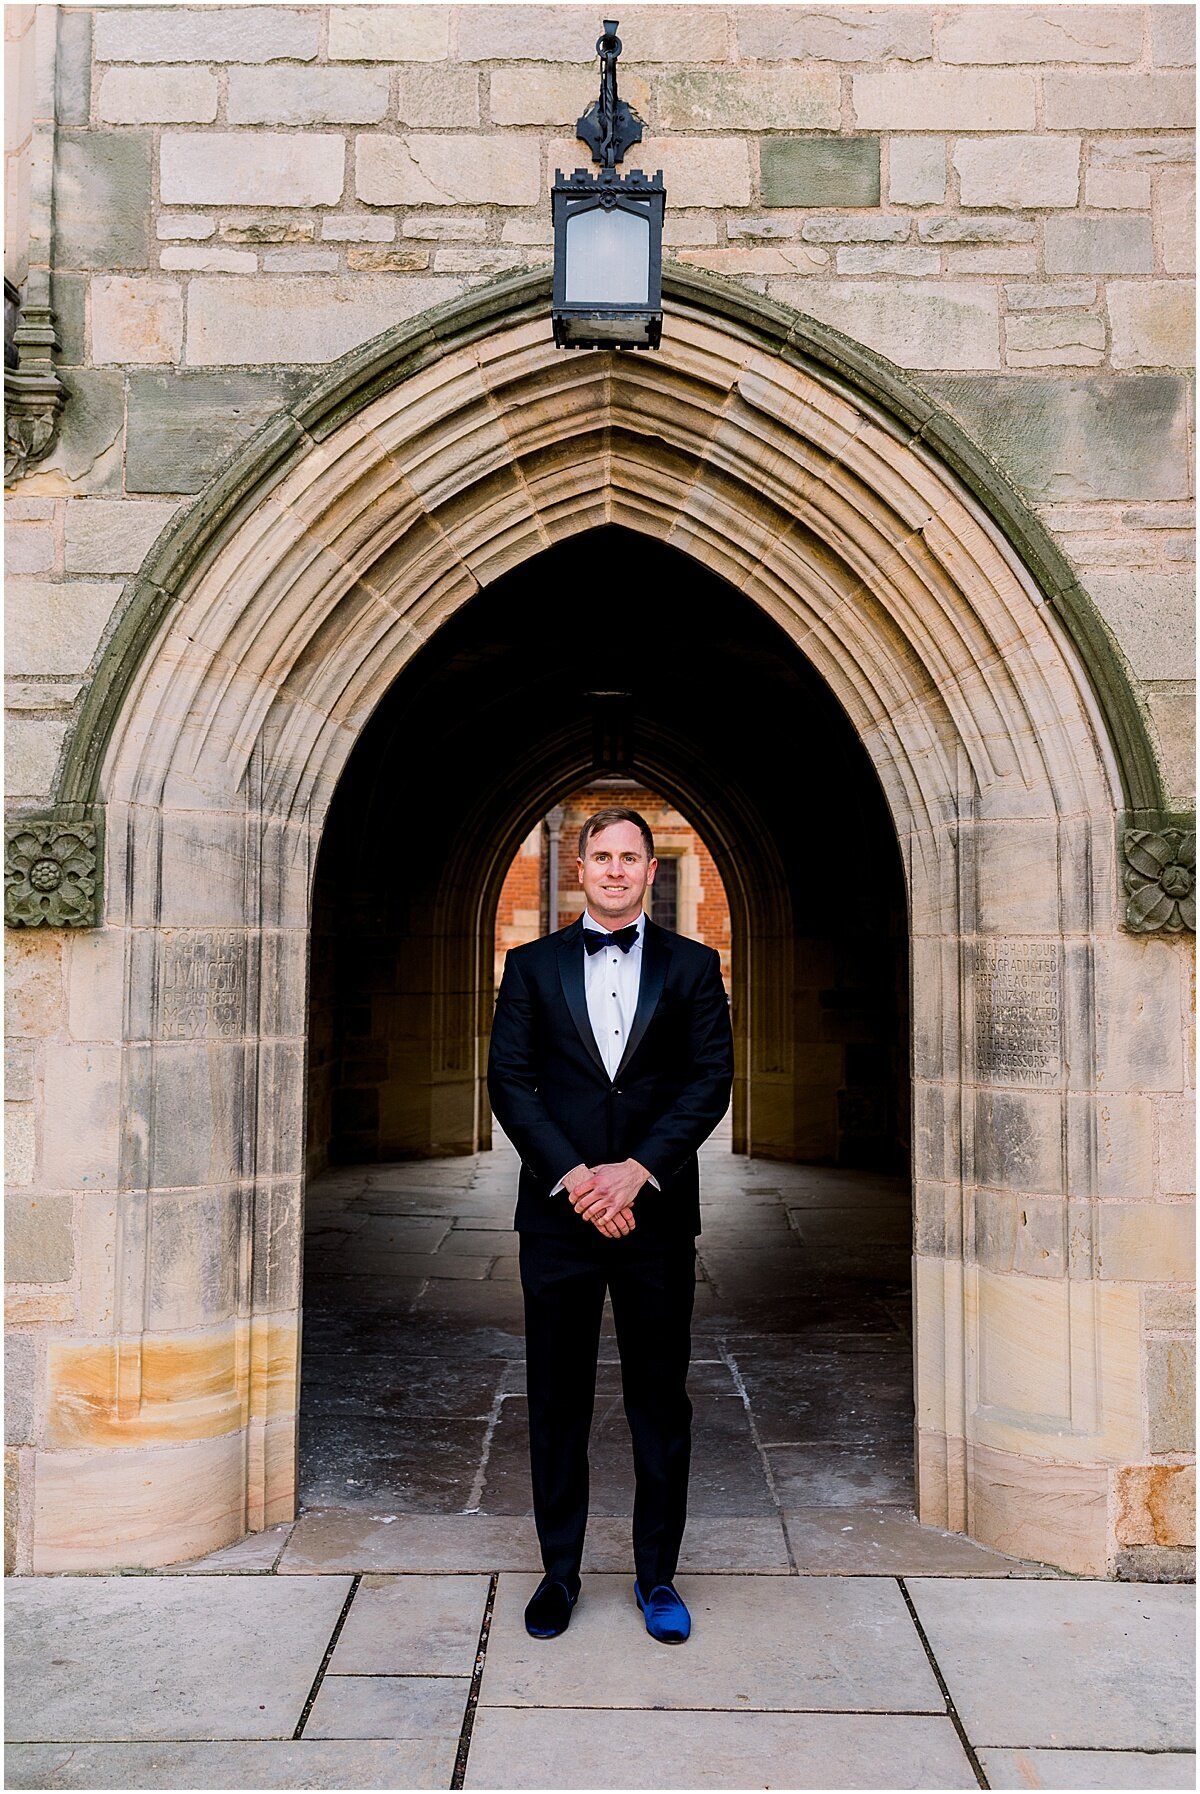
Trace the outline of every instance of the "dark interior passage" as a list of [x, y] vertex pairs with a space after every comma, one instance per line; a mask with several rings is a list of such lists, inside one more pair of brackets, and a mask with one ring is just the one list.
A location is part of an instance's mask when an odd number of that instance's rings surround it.
[[[732, 1520], [840, 1533], [848, 1506], [910, 1514], [913, 1495], [906, 906], [898, 845], [872, 765], [828, 689], [772, 619], [679, 552], [614, 528], [553, 548], [491, 586], [439, 628], [376, 710], [342, 776], [323, 837], [314, 890], [301, 1484], [303, 1504], [393, 1514], [528, 1516], [529, 1492], [523, 1392], [523, 1319], [512, 1221], [517, 1165], [507, 1142], [493, 1138], [482, 1082], [493, 1001], [498, 898], [521, 843], [554, 806], [589, 786], [609, 793], [632, 783], [661, 794], [700, 831], [728, 900], [736, 1078], [731, 1116], [704, 1151], [692, 1389], [696, 1413], [691, 1514], [697, 1522]], [[612, 1331], [605, 1334], [592, 1448], [597, 1520], [631, 1513], [632, 1477]]]
[[521, 840], [557, 800], [597, 776], [633, 776], [677, 803], [702, 832], [727, 892], [732, 918], [733, 1016], [738, 1058], [731, 1145], [755, 1156], [898, 1172], [909, 1162], [906, 905], [897, 843], [875, 774], [847, 719], [810, 665], [765, 613], [678, 551], [613, 527], [565, 542], [503, 577], [441, 626], [376, 709], [343, 773], [325, 828], [314, 887], [308, 1151], [310, 1168], [480, 1151], [491, 1139], [482, 1075], [492, 1003], [492, 941], [499, 890]]

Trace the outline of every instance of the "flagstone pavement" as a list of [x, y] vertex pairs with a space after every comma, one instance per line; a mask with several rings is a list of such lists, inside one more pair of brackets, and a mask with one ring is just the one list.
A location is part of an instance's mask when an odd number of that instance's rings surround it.
[[648, 1638], [632, 1598], [628, 1528], [632, 1490], [614, 1341], [605, 1329], [593, 1446], [593, 1504], [582, 1594], [568, 1633], [553, 1642], [528, 1639], [520, 1615], [539, 1574], [526, 1469], [520, 1303], [510, 1222], [516, 1160], [507, 1144], [476, 1158], [333, 1170], [309, 1190], [299, 1520], [162, 1572], [10, 1580], [6, 1586], [7, 1788], [926, 1789], [978, 1788], [1147, 1789], [1195, 1787], [1192, 1588], [1071, 1578], [917, 1524], [912, 1514], [912, 1403], [907, 1191], [900, 1179], [734, 1159], [725, 1136], [706, 1148], [692, 1387], [696, 1424], [691, 1516], [678, 1584], [694, 1615], [690, 1643], [669, 1649]]

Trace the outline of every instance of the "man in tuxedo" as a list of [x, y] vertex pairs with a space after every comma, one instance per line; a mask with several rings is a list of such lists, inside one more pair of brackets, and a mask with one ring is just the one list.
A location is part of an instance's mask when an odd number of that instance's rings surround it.
[[578, 872], [586, 910], [571, 926], [508, 952], [493, 1025], [488, 1081], [493, 1111], [522, 1158], [516, 1215], [525, 1306], [531, 1466], [534, 1510], [545, 1574], [525, 1612], [526, 1629], [535, 1637], [552, 1638], [566, 1629], [578, 1594], [588, 1506], [588, 1447], [604, 1297], [610, 1292], [636, 1476], [633, 1522], [634, 1594], [653, 1638], [682, 1643], [691, 1631], [688, 1610], [672, 1585], [685, 1523], [692, 1409], [686, 1392], [695, 1276], [695, 1237], [700, 1228], [697, 1150], [727, 1110], [734, 1070], [729, 1014], [716, 951], [657, 926], [642, 910], [657, 867], [650, 828], [634, 810], [608, 809], [591, 816], [580, 832]]

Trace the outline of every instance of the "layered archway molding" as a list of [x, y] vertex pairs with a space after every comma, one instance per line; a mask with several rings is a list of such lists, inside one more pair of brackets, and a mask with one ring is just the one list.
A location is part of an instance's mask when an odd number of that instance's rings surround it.
[[[1102, 1116], [1134, 1086], [1179, 1087], [1179, 961], [1174, 945], [1120, 933], [1114, 818], [1162, 807], [1154, 759], [1117, 655], [1068, 568], [994, 468], [900, 373], [821, 326], [712, 279], [678, 271], [665, 280], [668, 322], [658, 355], [561, 354], [550, 343], [545, 276], [516, 278], [400, 328], [338, 362], [301, 403], [278, 415], [154, 547], [104, 647], [60, 772], [57, 819], [104, 818], [102, 925], [71, 939], [71, 1031], [102, 1089], [58, 1160], [88, 1169], [82, 1200], [82, 1330], [49, 1344], [45, 1417], [35, 1468], [35, 1570], [155, 1565], [207, 1550], [294, 1512], [307, 954], [311, 876], [323, 818], [350, 750], [385, 691], [444, 621], [501, 574], [567, 536], [610, 522], [670, 543], [723, 577], [772, 618], [832, 689], [878, 772], [902, 849], [911, 923], [919, 1516], [1070, 1569], [1102, 1572], [1113, 1550], [1108, 1497], [1115, 1470], [1146, 1456], [1137, 1285], [1100, 1279], [1098, 1197], [1145, 1196], [1143, 1159], [1113, 1151]], [[813, 789], [805, 810], [827, 817], [837, 795]]]

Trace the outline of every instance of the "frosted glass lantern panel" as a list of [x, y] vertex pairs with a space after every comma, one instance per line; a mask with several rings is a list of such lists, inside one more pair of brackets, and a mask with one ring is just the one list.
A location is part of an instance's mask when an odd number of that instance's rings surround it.
[[566, 304], [645, 305], [648, 301], [650, 230], [648, 217], [618, 208], [607, 210], [595, 207], [569, 215], [566, 225], [566, 280], [565, 300]]

